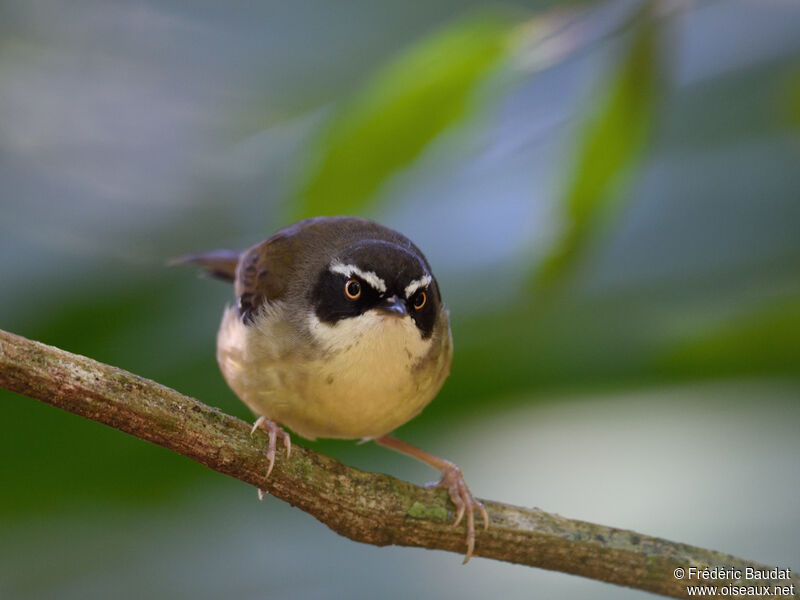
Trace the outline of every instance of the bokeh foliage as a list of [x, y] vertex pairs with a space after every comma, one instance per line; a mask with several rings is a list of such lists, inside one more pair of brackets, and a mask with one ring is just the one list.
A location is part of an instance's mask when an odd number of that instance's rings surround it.
[[[605, 53], [577, 100], [566, 135], [568, 149], [557, 169], [552, 200], [533, 193], [536, 182], [530, 181], [530, 203], [552, 202], [547, 247], [535, 254], [525, 244], [504, 259], [516, 269], [516, 282], [482, 310], [454, 310], [453, 320], [458, 349], [452, 375], [441, 396], [411, 428], [435, 422], [456, 403], [465, 408], [485, 402], [583, 388], [638, 385], [725, 376], [797, 376], [800, 372], [800, 326], [797, 313], [799, 245], [790, 243], [772, 271], [772, 280], [782, 282], [784, 293], [764, 285], [764, 294], [747, 291], [753, 276], [745, 259], [725, 265], [724, 286], [712, 277], [700, 283], [690, 256], [681, 264], [692, 298], [684, 297], [682, 283], [632, 277], [614, 285], [591, 283], [591, 273], [643, 193], [639, 181], [670, 147], [670, 112], [679, 101], [674, 99], [676, 50], [672, 32], [681, 14], [666, 15], [658, 2], [645, 2], [605, 22], [592, 8], [532, 16], [520, 11], [482, 9], [449, 22], [384, 60], [354, 88], [345, 90], [308, 137], [307, 150], [293, 156], [300, 166], [289, 171], [286, 203], [277, 205], [274, 214], [286, 213], [285, 220], [319, 214], [362, 214], [380, 218], [387, 210], [386, 183], [400, 176], [411, 179], [431, 148], [455, 132], [489, 121], [510, 94], [598, 49]], [[217, 404], [246, 418], [247, 412], [224, 387], [214, 368], [208, 311], [228, 299], [228, 290], [161, 268], [161, 258], [206, 246], [205, 240], [183, 228], [167, 226], [154, 233], [149, 255], [137, 262], [106, 261], [96, 274], [83, 274], [58, 302], [36, 294], [22, 307], [6, 294], [4, 327], [137, 371]], [[143, 468], [152, 450], [122, 439], [114, 449], [103, 452], [109, 468], [97, 468], [93, 484], [66, 473], [58, 485], [61, 495], [109, 494], [128, 497], [146, 480], [153, 487], [155, 476]], [[783, 60], [762, 69], [773, 90], [748, 100], [755, 114], [782, 106], [782, 124], [752, 134], [780, 138], [793, 129], [798, 95], [796, 62]], [[39, 407], [8, 400], [2, 404], [6, 419], [39, 422], [38, 436], [56, 435], [58, 418]], [[94, 426], [74, 422], [77, 432], [69, 450], [76, 461], [89, 460], [109, 436]], [[32, 470], [45, 459], [35, 445], [5, 469], [10, 481]], [[142, 461], [113, 488], [104, 485], [110, 466], [131, 452]], [[443, 276], [478, 298], [486, 270], [464, 271]], [[184, 480], [162, 465], [158, 487], [180, 489]], [[51, 501], [47, 493], [31, 493], [23, 503], [34, 509]], [[453, 253], [470, 245], [469, 239], [457, 239], [442, 222], [442, 236], [452, 236]], [[26, 432], [4, 438], [8, 454], [22, 445]], [[13, 228], [16, 203], [5, 201], [6, 225]], [[591, 37], [582, 30], [567, 24], [600, 22]], [[6, 511], [19, 509], [20, 495], [0, 501]], [[711, 232], [704, 250], [724, 254]], [[219, 217], [200, 224], [200, 232], [219, 229]], [[506, 236], [513, 223], [490, 229], [490, 236]], [[723, 81], [724, 93], [752, 83]], [[725, 311], [717, 316], [712, 307], [724, 298]], [[690, 319], [689, 328], [664, 325]], [[503, 198], [487, 198], [484, 204], [503, 203]], [[651, 253], [654, 269], [664, 259]], [[780, 204], [763, 212], [793, 208]], [[644, 245], [625, 252], [649, 252]], [[796, 219], [796, 209], [780, 219]], [[737, 286], [737, 268], [744, 274]]]
[[[0, 169], [6, 190], [0, 200], [0, 327], [149, 376], [243, 418], [251, 417], [220, 379], [214, 360], [214, 329], [230, 289], [163, 265], [172, 256], [210, 247], [245, 247], [296, 218], [320, 214], [361, 214], [400, 228], [428, 253], [450, 307], [456, 346], [452, 375], [438, 399], [405, 429], [419, 438], [485, 413], [597, 390], [651, 389], [704, 380], [800, 380], [800, 75], [800, 35], [790, 36], [795, 12], [774, 6], [750, 13], [719, 3], [699, 7], [652, 1], [626, 4], [564, 3], [554, 9], [464, 7], [437, 1], [411, 15], [394, 4], [373, 3], [312, 14], [288, 6], [279, 16], [256, 6], [240, 13], [214, 5], [157, 7], [129, 16], [131, 8], [84, 6], [74, 14], [97, 16], [93, 31], [71, 13], [40, 14], [7, 5], [0, 32]], [[0, 515], [6, 521], [89, 506], [153, 507], [211, 483], [204, 469], [123, 435], [0, 390], [3, 465]], [[350, 444], [320, 441], [315, 446], [348, 461], [365, 454]], [[308, 36], [286, 35], [282, 25], [294, 15]], [[770, 28], [746, 17], [784, 10]], [[738, 45], [738, 39], [755, 30], [758, 40]]]
[[654, 7], [654, 3], [644, 5], [641, 15], [635, 19], [629, 41], [620, 53], [615, 72], [604, 83], [599, 102], [589, 107], [589, 120], [581, 134], [574, 162], [567, 176], [567, 183], [562, 202], [565, 222], [564, 230], [548, 256], [538, 268], [537, 281], [540, 286], [549, 286], [568, 271], [592, 237], [612, 217], [622, 198], [621, 192], [627, 175], [631, 174], [646, 147], [647, 137], [651, 131], [660, 84], [665, 75], [662, 70], [666, 60], [659, 39], [662, 32], [650, 12]]
[[297, 219], [320, 215], [366, 213], [378, 199], [380, 186], [394, 173], [406, 167], [444, 130], [461, 122], [467, 117], [476, 89], [507, 52], [511, 20], [493, 12], [487, 12], [449, 26], [417, 44], [380, 70], [373, 78], [347, 100], [331, 120], [320, 140], [317, 159], [305, 176], [297, 195], [294, 212]]

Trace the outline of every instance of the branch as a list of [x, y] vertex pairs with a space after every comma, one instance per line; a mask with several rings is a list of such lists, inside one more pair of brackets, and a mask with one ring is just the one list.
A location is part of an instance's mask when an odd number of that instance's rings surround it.
[[[174, 451], [219, 472], [256, 486], [314, 516], [333, 530], [353, 540], [381, 546], [391, 544], [464, 552], [464, 527], [452, 528], [453, 508], [445, 490], [422, 488], [383, 474], [365, 473], [295, 444], [290, 461], [282, 455], [269, 479], [265, 477], [264, 436], [251, 437], [249, 424], [159, 384], [117, 368], [0, 330], [0, 386], [99, 422]], [[475, 555], [569, 573], [676, 597], [686, 597], [687, 580], [675, 579], [674, 569], [717, 567], [764, 570], [769, 567], [721, 553], [622, 530], [565, 518], [536, 509], [527, 509], [484, 500], [492, 521], [488, 531], [478, 527]], [[755, 582], [764, 585], [793, 585], [800, 591], [800, 578], [791, 574], [791, 579]], [[746, 583], [720, 579], [719, 584]]]

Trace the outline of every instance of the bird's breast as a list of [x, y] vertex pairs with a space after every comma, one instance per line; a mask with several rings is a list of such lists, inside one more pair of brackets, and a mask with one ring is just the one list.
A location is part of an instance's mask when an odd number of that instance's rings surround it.
[[278, 314], [265, 316], [252, 325], [244, 326], [234, 309], [228, 309], [224, 315], [218, 338], [218, 359], [224, 376], [233, 390], [255, 412], [282, 423], [307, 438], [326, 437], [351, 439], [376, 437], [392, 431], [418, 414], [436, 395], [449, 371], [451, 352], [449, 330], [445, 320], [444, 332], [424, 340], [409, 317], [401, 318], [368, 312], [355, 319], [345, 319], [333, 325], [324, 324], [310, 316], [309, 335], [294, 334]]

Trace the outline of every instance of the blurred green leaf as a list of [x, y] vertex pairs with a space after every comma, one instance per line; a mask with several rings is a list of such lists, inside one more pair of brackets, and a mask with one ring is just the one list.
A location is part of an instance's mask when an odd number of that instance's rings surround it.
[[800, 374], [800, 298], [794, 297], [761, 308], [748, 315], [740, 316], [709, 331], [702, 332], [690, 339], [673, 346], [663, 354], [658, 362], [667, 375], [678, 374], [693, 377], [759, 375], [789, 375], [796, 376]]
[[296, 198], [297, 218], [330, 214], [353, 214], [361, 212], [385, 180], [396, 171], [413, 161], [435, 137], [466, 116], [477, 87], [505, 55], [512, 20], [494, 13], [462, 21], [424, 40], [383, 69], [356, 94], [334, 119], [320, 141], [318, 162], [306, 175]]
[[453, 314], [455, 350], [452, 373], [439, 397], [425, 412], [426, 419], [442, 418], [453, 405], [474, 410], [485, 405], [489, 397], [494, 407], [499, 402], [529, 402], [541, 396], [581, 390], [616, 389], [630, 386], [671, 385], [679, 381], [726, 377], [800, 377], [800, 297], [793, 295], [733, 316], [723, 322], [706, 320], [679, 335], [667, 322], [684, 318], [686, 311], [677, 307], [671, 315], [656, 304], [617, 296], [577, 303], [566, 301], [548, 304], [541, 310], [532, 310], [529, 300], [500, 312], [463, 318]]
[[795, 67], [782, 83], [781, 90], [781, 101], [784, 105], [784, 110], [789, 124], [795, 127], [800, 126], [800, 68]]
[[660, 66], [658, 26], [646, 7], [637, 20], [629, 43], [612, 78], [599, 107], [592, 106], [590, 116], [583, 131], [563, 201], [565, 220], [564, 231], [550, 254], [536, 272], [536, 284], [546, 286], [563, 277], [573, 265], [587, 243], [604, 224], [609, 213], [617, 207], [623, 185], [641, 156], [651, 127], [660, 76]]

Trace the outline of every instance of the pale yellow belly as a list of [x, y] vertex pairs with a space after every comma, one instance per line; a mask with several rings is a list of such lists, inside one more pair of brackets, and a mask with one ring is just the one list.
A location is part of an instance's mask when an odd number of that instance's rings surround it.
[[354, 338], [352, 345], [335, 352], [317, 352], [322, 358], [313, 358], [293, 350], [292, 343], [275, 344], [275, 339], [287, 340], [288, 332], [267, 331], [242, 324], [234, 309], [228, 309], [224, 315], [218, 338], [218, 360], [225, 379], [238, 396], [258, 415], [263, 415], [284, 425], [306, 438], [373, 438], [390, 432], [418, 414], [437, 394], [450, 369], [450, 338], [427, 341], [424, 346], [409, 338], [399, 319], [389, 317], [385, 326], [375, 328], [372, 334]]

